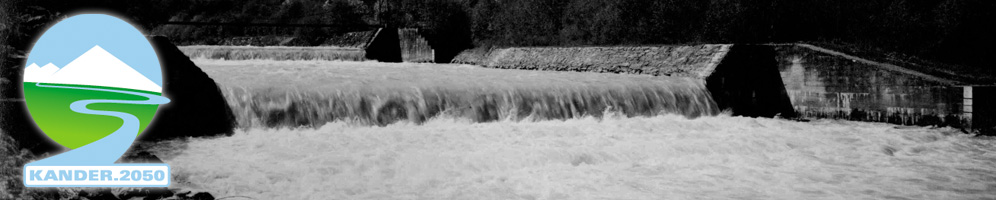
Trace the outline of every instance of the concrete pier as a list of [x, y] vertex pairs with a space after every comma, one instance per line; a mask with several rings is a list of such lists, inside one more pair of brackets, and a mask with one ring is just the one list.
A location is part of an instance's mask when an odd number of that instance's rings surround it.
[[969, 129], [982, 131], [982, 132], [991, 134], [996, 132], [996, 86], [962, 86], [963, 95], [962, 98], [962, 123]]

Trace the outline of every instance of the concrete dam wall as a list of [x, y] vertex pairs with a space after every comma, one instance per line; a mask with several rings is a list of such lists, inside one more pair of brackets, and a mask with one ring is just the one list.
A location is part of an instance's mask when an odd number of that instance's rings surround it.
[[636, 47], [522, 47], [495, 49], [488, 51], [472, 50], [462, 53], [455, 58], [453, 62], [480, 65], [493, 68], [562, 71], [572, 71], [639, 74], [646, 74], [660, 76], [702, 77], [708, 75], [729, 50], [730, 45], [700, 45], [696, 46], [658, 46]]
[[456, 62], [480, 65], [493, 68], [553, 71], [567, 71], [636, 74], [661, 76], [695, 78], [703, 81], [705, 87], [709, 89], [711, 96], [720, 108], [731, 112], [735, 115], [772, 117], [777, 116], [795, 116], [776, 72], [773, 50], [769, 47], [740, 45], [697, 45], [693, 46], [602, 47], [537, 47], [494, 49], [489, 51], [468, 52], [457, 57]]
[[731, 111], [735, 115], [772, 117], [825, 118], [890, 123], [906, 125], [927, 125], [948, 126], [987, 131], [992, 131], [993, 125], [993, 87], [983, 84], [951, 80], [893, 65], [871, 61], [805, 44], [783, 45], [714, 45], [635, 47], [518, 47], [468, 51], [458, 56], [454, 62], [480, 65], [493, 68], [639, 74], [698, 78], [703, 79], [720, 108]]

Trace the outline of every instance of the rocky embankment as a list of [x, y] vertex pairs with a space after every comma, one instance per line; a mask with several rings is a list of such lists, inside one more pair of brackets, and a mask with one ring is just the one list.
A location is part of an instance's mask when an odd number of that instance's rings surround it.
[[480, 65], [492, 68], [561, 71], [642, 74], [658, 76], [677, 76], [702, 78], [712, 70], [729, 50], [730, 45], [696, 45], [692, 46], [651, 46], [629, 47], [521, 47], [501, 48], [486, 50], [479, 49], [466, 51], [455, 58], [453, 62]]

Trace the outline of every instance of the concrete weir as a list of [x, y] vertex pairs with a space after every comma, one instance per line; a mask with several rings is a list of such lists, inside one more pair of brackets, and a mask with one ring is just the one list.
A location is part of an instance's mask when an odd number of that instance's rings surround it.
[[995, 87], [975, 85], [970, 81], [948, 79], [890, 64], [876, 62], [806, 44], [782, 45], [719, 45], [628, 47], [519, 47], [469, 51], [458, 56], [454, 62], [482, 65], [490, 68], [644, 74], [659, 76], [691, 77], [705, 80], [709, 90], [720, 109], [729, 110], [735, 115], [758, 117], [825, 118], [892, 123], [906, 125], [927, 125], [948, 126], [990, 132], [995, 125], [993, 99]]
[[475, 64], [493, 68], [562, 71], [577, 71], [611, 73], [642, 74], [658, 76], [685, 77], [704, 80], [711, 96], [720, 108], [731, 111], [734, 115], [771, 117], [778, 116], [795, 116], [794, 112], [777, 72], [776, 63], [774, 59], [775, 53], [771, 47], [752, 45], [724, 45], [614, 47], [531, 47], [496, 49], [484, 53], [478, 52], [468, 52], [457, 57], [457, 62]]

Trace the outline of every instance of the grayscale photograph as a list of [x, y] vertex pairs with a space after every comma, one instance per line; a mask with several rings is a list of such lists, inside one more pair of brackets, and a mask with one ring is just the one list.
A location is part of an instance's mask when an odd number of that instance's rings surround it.
[[996, 0], [277, 0], [0, 0], [0, 199], [132, 200], [137, 199], [207, 200], [320, 199], [520, 199], [525, 200], [642, 199], [996, 199], [996, 64]]

